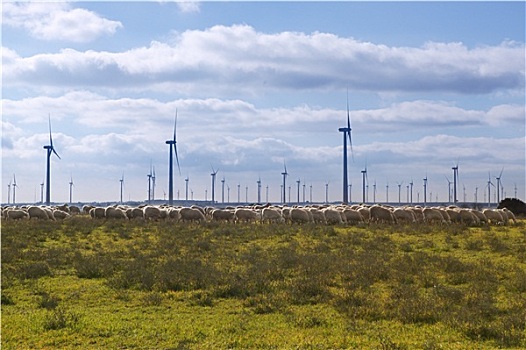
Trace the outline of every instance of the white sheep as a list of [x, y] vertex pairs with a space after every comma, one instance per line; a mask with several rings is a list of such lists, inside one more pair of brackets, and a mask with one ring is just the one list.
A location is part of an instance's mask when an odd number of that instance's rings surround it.
[[8, 209], [6, 213], [6, 218], [10, 220], [17, 220], [24, 219], [28, 219], [30, 218], [29, 214], [25, 210], [19, 209]]
[[105, 208], [101, 207], [93, 207], [89, 212], [90, 216], [95, 219], [101, 219], [105, 218]]
[[324, 224], [326, 224], [326, 221], [325, 216], [323, 210], [318, 209], [319, 208], [314, 208], [309, 208], [307, 209], [309, 213], [310, 213], [312, 217], [312, 221], [315, 223]]
[[323, 209], [325, 219], [328, 225], [329, 224], [343, 224], [343, 222], [341, 214], [339, 210], [331, 208], [327, 208]]
[[357, 224], [362, 223], [365, 221], [361, 213], [357, 210], [351, 208], [347, 208], [343, 212], [346, 218], [347, 223], [350, 224]]
[[267, 207], [262, 210], [262, 221], [265, 222], [274, 223], [278, 222], [281, 223], [285, 221], [279, 210], [275, 208]]
[[181, 220], [185, 222], [189, 221], [192, 222], [196, 221], [199, 222], [206, 222], [206, 218], [203, 212], [196, 208], [192, 208], [184, 207], [185, 208], [181, 208], [179, 212], [181, 217]]
[[145, 206], [143, 209], [143, 214], [145, 219], [148, 220], [157, 220], [161, 218], [162, 214], [160, 208], [153, 206]]
[[504, 219], [501, 213], [497, 210], [489, 209], [485, 209], [484, 208], [483, 213], [485, 215], [488, 222], [489, 223], [500, 225], [505, 224]]
[[396, 219], [391, 211], [387, 208], [383, 207], [379, 205], [373, 205], [373, 206], [369, 208], [370, 216], [370, 221], [375, 222], [392, 223], [396, 223]]
[[127, 220], [128, 218], [124, 210], [123, 210], [119, 208], [113, 207], [109, 206], [111, 207], [107, 207], [105, 211], [105, 217], [108, 219], [122, 219]]
[[397, 222], [413, 223], [417, 222], [416, 221], [413, 211], [412, 211], [408, 209], [407, 210], [402, 208], [395, 208], [393, 212], [394, 217], [396, 218]]
[[233, 210], [225, 209], [213, 209], [211, 212], [211, 216], [214, 221], [223, 221], [230, 222], [234, 221], [235, 217], [235, 213]]
[[45, 208], [34, 206], [30, 206], [27, 211], [30, 217], [31, 218], [35, 218], [45, 220], [49, 220], [50, 218], [46, 210], [43, 209]]
[[445, 221], [439, 209], [433, 208], [424, 208], [423, 210], [424, 222], [429, 223], [434, 223], [432, 222], [441, 223], [445, 223]]
[[237, 208], [235, 211], [235, 221], [238, 222], [242, 222], [240, 221], [247, 222], [255, 222], [257, 221], [259, 216], [257, 211], [253, 210], [249, 208]]
[[311, 222], [311, 218], [308, 213], [307, 210], [300, 208], [291, 208], [290, 211], [290, 218], [291, 222], [296, 223], [307, 223]]
[[63, 220], [71, 216], [70, 215], [70, 214], [64, 211], [60, 210], [55, 210], [54, 212], [53, 210], [53, 214], [55, 218], [56, 219]]

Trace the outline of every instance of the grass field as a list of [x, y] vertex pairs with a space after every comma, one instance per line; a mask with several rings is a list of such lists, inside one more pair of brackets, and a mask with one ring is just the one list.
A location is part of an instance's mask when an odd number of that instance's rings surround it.
[[2, 349], [366, 349], [485, 349], [526, 347], [526, 225], [524, 219], [514, 226], [482, 227], [409, 225], [405, 226], [374, 225], [359, 227], [304, 225], [240, 225], [211, 223], [194, 225], [166, 222], [97, 221], [81, 216], [62, 222], [2, 222]]

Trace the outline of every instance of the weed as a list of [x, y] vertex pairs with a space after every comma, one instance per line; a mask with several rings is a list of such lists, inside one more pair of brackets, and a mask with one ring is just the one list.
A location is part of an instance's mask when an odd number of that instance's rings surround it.
[[78, 314], [69, 311], [62, 307], [57, 307], [48, 313], [44, 320], [43, 326], [44, 330], [56, 330], [66, 328], [66, 327], [71, 328], [75, 327], [78, 324], [80, 317]]
[[46, 276], [51, 276], [52, 274], [51, 270], [47, 262], [43, 261], [38, 261], [36, 262], [32, 262], [26, 263], [22, 265], [18, 268], [17, 274], [20, 278], [27, 279], [37, 279]]
[[49, 293], [45, 292], [41, 292], [39, 293], [40, 297], [39, 304], [38, 302], [39, 307], [44, 308], [50, 310], [57, 308], [59, 302], [59, 298], [54, 296], [51, 296]]
[[157, 306], [161, 305], [163, 298], [162, 294], [157, 292], [149, 292], [143, 296], [142, 301], [144, 305], [149, 306]]

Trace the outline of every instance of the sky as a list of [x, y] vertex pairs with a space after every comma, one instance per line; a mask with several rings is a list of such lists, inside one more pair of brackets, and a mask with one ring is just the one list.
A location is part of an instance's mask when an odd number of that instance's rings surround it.
[[73, 202], [119, 201], [120, 179], [124, 176], [123, 200], [146, 201], [150, 166], [156, 170], [155, 199], [168, 198], [168, 141], [173, 137], [174, 119], [177, 114], [177, 149], [180, 171], [174, 166], [174, 199], [185, 199], [185, 181], [188, 177], [189, 198], [211, 200], [211, 169], [217, 170], [214, 199], [221, 203], [224, 178], [224, 202], [257, 201], [257, 180], [261, 180], [261, 199], [277, 202], [281, 200], [282, 171], [287, 167], [287, 200], [296, 202], [300, 183], [300, 200], [325, 201], [327, 188], [329, 201], [342, 201], [343, 140], [338, 128], [346, 126], [349, 112], [352, 130], [352, 147], [348, 151], [351, 202], [362, 202], [362, 170], [367, 169], [367, 201], [388, 202], [408, 201], [409, 183], [413, 183], [413, 202], [423, 201], [423, 178], [427, 178], [427, 201], [449, 202], [448, 182], [453, 180], [453, 166], [459, 165], [458, 201], [487, 202], [488, 180], [493, 203], [499, 174], [502, 185], [502, 196], [525, 199], [525, 2], [142, 2], [2, 2], [2, 202], [12, 201], [12, 185], [16, 176], [16, 202], [39, 202], [46, 169], [46, 146], [49, 142], [49, 119], [52, 127], [53, 144], [60, 157], [51, 157], [51, 202], [68, 203], [71, 180]]

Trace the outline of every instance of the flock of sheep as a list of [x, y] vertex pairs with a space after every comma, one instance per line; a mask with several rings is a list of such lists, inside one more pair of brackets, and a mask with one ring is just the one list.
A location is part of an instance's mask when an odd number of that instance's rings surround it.
[[187, 222], [200, 222], [215, 221], [234, 222], [295, 223], [339, 224], [356, 225], [370, 223], [417, 223], [421, 222], [441, 224], [460, 223], [472, 226], [488, 224], [501, 225], [517, 222], [513, 213], [507, 209], [487, 209], [481, 210], [461, 208], [456, 206], [442, 207], [423, 207], [417, 206], [395, 207], [384, 205], [367, 205], [361, 204], [347, 205], [276, 206], [272, 204], [221, 208], [192, 206], [186, 207], [162, 205], [158, 206], [146, 205], [135, 207], [120, 205], [101, 207], [86, 205], [81, 208], [64, 204], [60, 206], [40, 206], [6, 207], [2, 208], [2, 219], [11, 220], [30, 219], [63, 220], [75, 215], [84, 215], [96, 219], [147, 220], [169, 220]]

